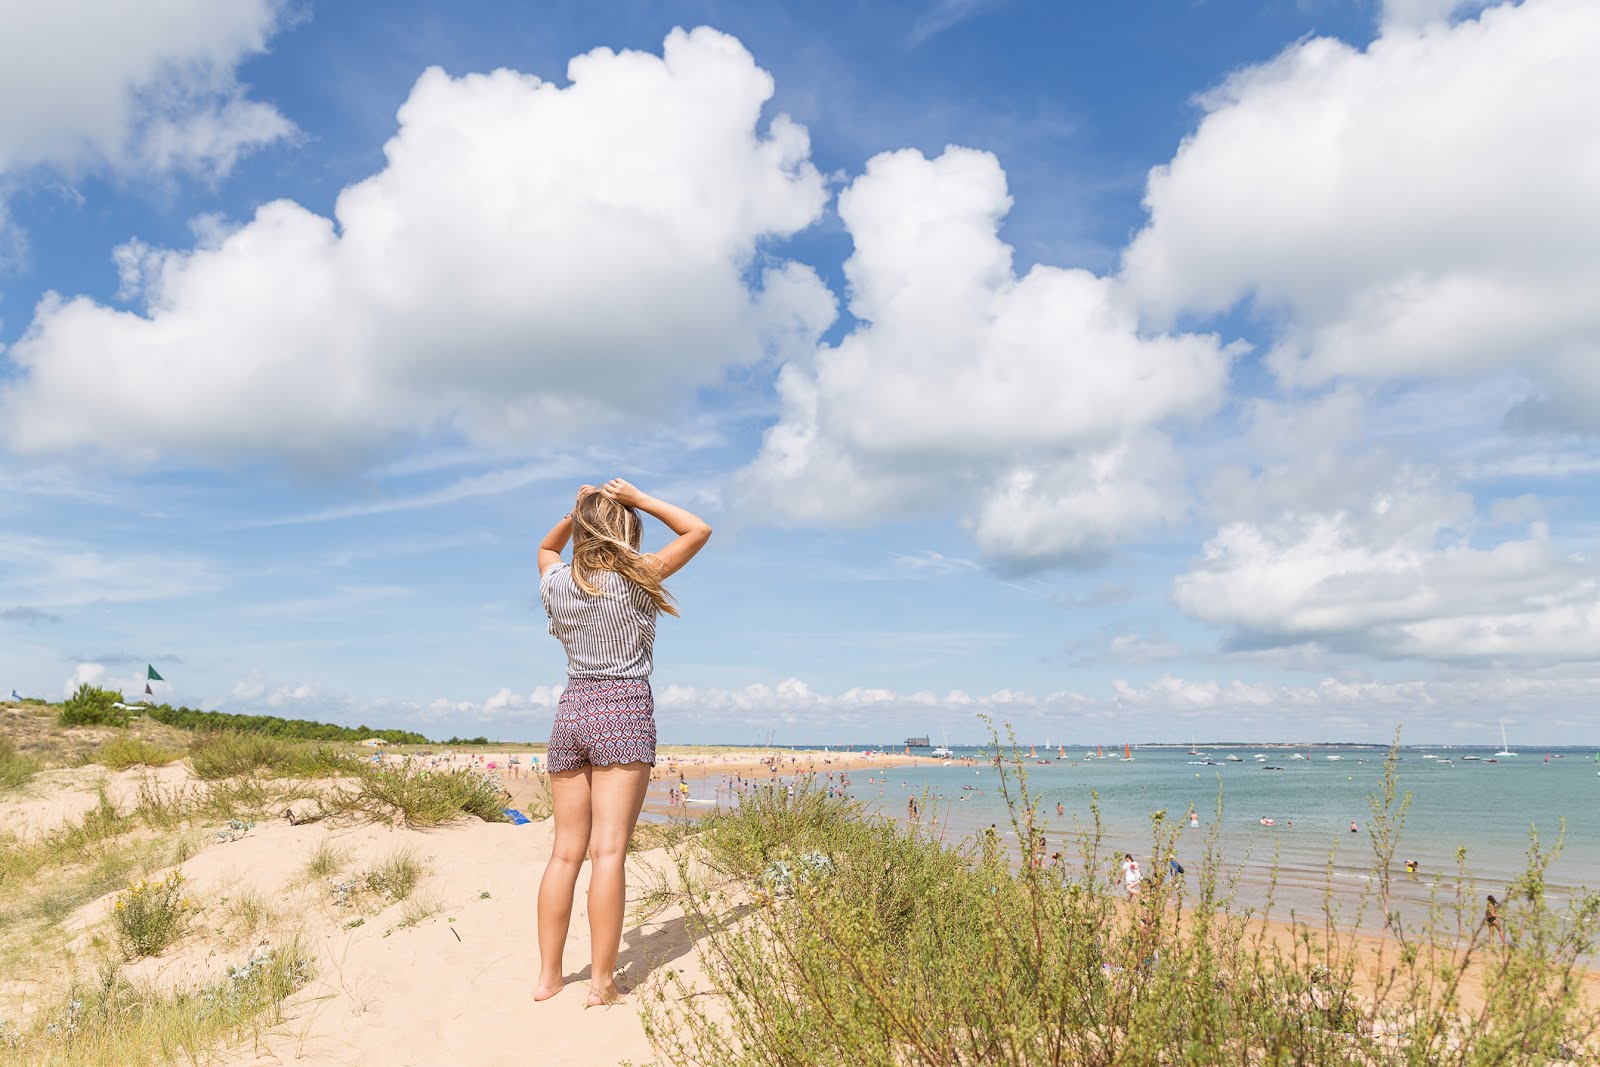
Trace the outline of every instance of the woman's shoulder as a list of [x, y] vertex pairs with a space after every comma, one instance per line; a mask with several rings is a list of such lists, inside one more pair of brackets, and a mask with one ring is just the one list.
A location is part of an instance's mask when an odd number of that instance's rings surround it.
[[562, 572], [570, 572], [570, 564], [565, 561], [558, 560], [543, 571], [540, 577], [541, 583], [545, 582]]

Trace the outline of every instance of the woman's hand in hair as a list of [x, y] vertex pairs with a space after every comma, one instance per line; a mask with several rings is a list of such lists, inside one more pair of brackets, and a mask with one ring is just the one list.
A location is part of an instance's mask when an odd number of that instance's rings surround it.
[[613, 478], [598, 490], [603, 494], [625, 506], [632, 507], [637, 507], [646, 499], [646, 495], [626, 480], [619, 478]]
[[599, 491], [596, 486], [585, 484], [578, 489], [575, 499], [580, 501], [589, 494]]

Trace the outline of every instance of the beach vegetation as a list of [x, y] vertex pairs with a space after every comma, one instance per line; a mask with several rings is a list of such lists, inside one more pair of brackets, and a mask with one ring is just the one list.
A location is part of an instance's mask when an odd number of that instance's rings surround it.
[[[1397, 789], [1396, 753], [1391, 751], [1384, 788], [1372, 799], [1372, 887], [1347, 911], [1330, 883], [1321, 916], [1276, 915], [1269, 890], [1265, 907], [1243, 907], [1213, 830], [1198, 870], [1184, 878], [1168, 874], [1177, 834], [1161, 811], [1152, 813], [1149, 844], [1139, 850], [1152, 873], [1131, 901], [1111, 888], [1120, 850], [1107, 848], [1096, 812], [1079, 836], [1076, 856], [1061, 864], [1036, 862], [1030, 848], [1012, 856], [994, 839], [947, 843], [930, 826], [907, 828], [809, 784], [755, 789], [734, 809], [710, 813], [678, 851], [673, 893], [699, 943], [710, 993], [669, 968], [642, 1000], [646, 1031], [659, 1057], [673, 1064], [902, 1064], [957, 1065], [1286, 1064], [1472, 1067], [1595, 1059], [1600, 1008], [1583, 998], [1583, 971], [1600, 933], [1600, 896], [1588, 891], [1559, 907], [1543, 890], [1559, 848], [1532, 841], [1528, 863], [1501, 911], [1510, 944], [1493, 943], [1481, 920], [1481, 899], [1465, 868], [1425, 919], [1407, 922], [1391, 904], [1386, 880], [1404, 823], [1407, 798]], [[1036, 805], [1023, 773], [1002, 766], [1002, 788], [1017, 842], [1037, 841]]]
[[369, 888], [390, 903], [398, 903], [409, 898], [427, 871], [427, 863], [414, 849], [400, 847], [368, 870], [366, 876], [367, 884]]
[[185, 880], [181, 872], [174, 870], [158, 881], [138, 880], [118, 894], [113, 905], [112, 918], [119, 944], [126, 958], [135, 959], [158, 954], [175, 941], [182, 933], [193, 910], [192, 904], [185, 895]]
[[229, 730], [204, 733], [197, 736], [191, 748], [190, 763], [196, 775], [201, 779], [211, 781], [265, 772], [284, 778], [327, 778], [353, 773], [358, 762], [345, 750], [330, 744], [311, 744], [285, 740], [270, 735]]
[[503, 811], [509, 798], [497, 780], [470, 769], [446, 770], [431, 769], [409, 764], [365, 767], [357, 781], [354, 793], [345, 798], [348, 806], [373, 818], [398, 820], [413, 828], [438, 826], [465, 816], [472, 816], [487, 822], [509, 822]]
[[152, 982], [136, 983], [126, 978], [114, 964], [107, 964], [98, 973], [76, 981], [35, 1014], [25, 1026], [9, 1022], [0, 1028], [0, 1062], [26, 1063], [38, 1067], [156, 1067], [167, 1064], [211, 1062], [220, 1046], [237, 1045], [283, 1021], [282, 1002], [309, 981], [313, 972], [307, 955], [295, 941], [279, 949], [263, 946], [211, 982], [174, 990], [161, 989]]
[[122, 693], [82, 683], [75, 692], [64, 701], [57, 713], [57, 723], [63, 727], [82, 726], [126, 726], [129, 720], [129, 711], [116, 705], [122, 703]]
[[257, 889], [248, 887], [223, 902], [223, 915], [232, 939], [240, 942], [252, 940], [265, 931], [272, 928], [279, 921], [279, 915]]
[[363, 725], [351, 727], [300, 719], [284, 719], [276, 716], [210, 711], [159, 704], [146, 707], [143, 713], [150, 719], [185, 730], [207, 733], [231, 732], [261, 735], [286, 740], [333, 742], [357, 742], [374, 738], [397, 744], [428, 744], [427, 737], [416, 732], [394, 729], [374, 729]]
[[167, 765], [183, 757], [185, 753], [180, 750], [163, 748], [140, 737], [119, 734], [108, 739], [91, 755], [91, 761], [112, 770], [121, 770], [136, 766], [157, 767]]
[[304, 868], [304, 873], [307, 880], [324, 880], [338, 873], [348, 866], [352, 857], [352, 851], [347, 847], [337, 844], [332, 838], [324, 837], [311, 851]]
[[414, 896], [406, 900], [401, 910], [401, 916], [393, 929], [405, 929], [415, 926], [429, 918], [436, 916], [444, 911], [444, 902], [439, 896], [430, 893]]
[[0, 793], [20, 790], [30, 782], [40, 769], [39, 761], [32, 756], [19, 752], [13, 743], [9, 738], [0, 736]]

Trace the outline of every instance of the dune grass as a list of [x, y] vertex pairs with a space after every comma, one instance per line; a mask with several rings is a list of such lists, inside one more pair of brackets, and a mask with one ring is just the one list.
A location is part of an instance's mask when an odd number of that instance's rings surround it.
[[[710, 814], [680, 851], [675, 893], [690, 928], [706, 932], [699, 944], [714, 998], [705, 997], [670, 971], [644, 1001], [645, 1028], [660, 1058], [673, 1064], [917, 1064], [944, 1065], [1301, 1064], [1337, 1067], [1543, 1065], [1565, 1058], [1594, 1059], [1600, 1012], [1580, 998], [1577, 975], [1600, 930], [1600, 896], [1590, 893], [1558, 910], [1543, 895], [1544, 877], [1555, 851], [1534, 849], [1504, 913], [1512, 945], [1491, 946], [1478, 920], [1479, 897], [1467, 876], [1419, 928], [1388, 909], [1387, 878], [1406, 813], [1391, 754], [1384, 791], [1373, 800], [1374, 882], [1368, 900], [1386, 933], [1375, 941], [1341, 933], [1332, 892], [1315, 928], [1293, 919], [1279, 936], [1257, 914], [1235, 905], [1214, 835], [1192, 888], [1165, 875], [1175, 832], [1154, 812], [1146, 888], [1132, 904], [1113, 895], [1098, 823], [1085, 831], [1078, 860], [1066, 867], [1037, 866], [974, 840], [950, 849], [928, 833], [871, 817], [853, 801], [832, 799], [816, 786], [756, 789], [735, 810]], [[1005, 769], [1003, 785], [1019, 841], [1036, 840], [1034, 806], [1023, 776]], [[1464, 996], [1463, 976], [1472, 973], [1482, 985], [1481, 1007]]]
[[167, 1064], [213, 1062], [218, 1047], [239, 1043], [282, 1021], [282, 1001], [310, 981], [311, 969], [308, 956], [294, 940], [278, 949], [260, 948], [212, 982], [169, 992], [127, 980], [115, 965], [106, 965], [93, 981], [77, 981], [37, 1014], [25, 1029], [13, 1023], [0, 1028], [0, 1063], [28, 1064], [32, 1067], [154, 1067]]
[[359, 764], [347, 749], [332, 744], [289, 741], [263, 734], [232, 731], [217, 731], [198, 735], [191, 748], [190, 762], [196, 776], [208, 781], [265, 773], [284, 778], [327, 778], [349, 773]]
[[9, 738], [0, 735], [0, 795], [21, 789], [28, 784], [40, 769], [39, 760], [19, 752]]
[[427, 863], [414, 849], [400, 847], [368, 870], [366, 876], [368, 887], [389, 902], [394, 903], [408, 900], [427, 872]]
[[508, 822], [503, 809], [508, 797], [498, 783], [470, 769], [447, 771], [432, 770], [411, 765], [385, 765], [363, 769], [354, 793], [345, 799], [348, 807], [376, 819], [396, 819], [409, 826], [426, 828], [441, 825], [465, 816], [473, 816], [487, 822]]
[[339, 845], [330, 838], [323, 838], [312, 850], [303, 869], [306, 880], [317, 881], [328, 878], [338, 873], [348, 866], [353, 854], [349, 848]]
[[137, 736], [117, 735], [105, 741], [90, 757], [91, 761], [112, 770], [120, 770], [138, 766], [157, 767], [169, 764], [183, 757], [186, 753], [181, 750], [163, 748]]

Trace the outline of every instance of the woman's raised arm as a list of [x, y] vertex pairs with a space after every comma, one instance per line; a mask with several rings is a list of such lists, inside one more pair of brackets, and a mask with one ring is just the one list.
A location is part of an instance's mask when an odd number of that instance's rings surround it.
[[663, 580], [680, 570], [704, 547], [712, 533], [710, 525], [687, 510], [645, 494], [630, 483], [620, 478], [614, 478], [600, 488], [600, 492], [626, 506], [635, 507], [660, 520], [677, 536], [672, 542], [654, 554]]

